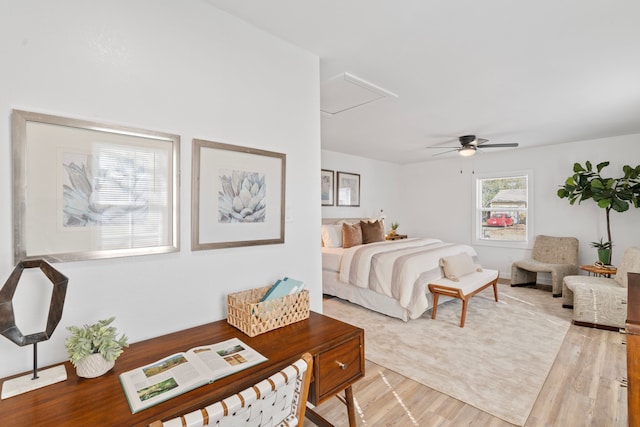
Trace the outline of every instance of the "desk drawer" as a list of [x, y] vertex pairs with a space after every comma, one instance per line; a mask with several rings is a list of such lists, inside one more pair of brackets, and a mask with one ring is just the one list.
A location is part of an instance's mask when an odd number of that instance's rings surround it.
[[327, 396], [343, 390], [357, 379], [364, 375], [364, 360], [362, 336], [358, 335], [334, 347], [322, 352], [318, 353], [316, 361], [318, 375], [320, 379], [318, 386], [318, 396], [320, 401], [324, 400]]

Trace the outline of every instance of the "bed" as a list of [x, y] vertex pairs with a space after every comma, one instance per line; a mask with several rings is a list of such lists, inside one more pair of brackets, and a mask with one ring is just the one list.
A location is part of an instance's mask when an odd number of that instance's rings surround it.
[[[380, 240], [344, 247], [341, 240], [342, 223], [357, 224], [361, 219], [323, 219], [322, 238], [323, 293], [341, 298], [378, 312], [407, 321], [419, 317], [433, 305], [433, 297], [426, 287], [429, 281], [443, 277], [442, 269], [439, 264], [440, 258], [463, 253], [469, 254], [477, 264], [478, 258], [474, 249], [467, 245], [446, 242], [433, 238], [411, 238], [399, 240]], [[363, 222], [372, 222], [364, 219]]]

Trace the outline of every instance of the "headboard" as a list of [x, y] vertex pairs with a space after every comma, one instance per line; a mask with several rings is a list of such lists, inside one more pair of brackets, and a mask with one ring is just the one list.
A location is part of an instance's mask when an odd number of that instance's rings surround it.
[[357, 223], [361, 221], [375, 221], [375, 219], [371, 218], [322, 218], [322, 224], [335, 224], [344, 222], [351, 223]]
[[[333, 248], [338, 247], [343, 247], [343, 238], [345, 231], [341, 224], [345, 223], [350, 224], [359, 224], [361, 221], [373, 223], [377, 219], [365, 218], [322, 218], [322, 230], [321, 241], [323, 247], [329, 247]], [[384, 237], [384, 221], [382, 220], [382, 225], [377, 224], [373, 226], [375, 228], [371, 232], [369, 228], [361, 233], [359, 237], [353, 240], [346, 240], [350, 242], [360, 241], [356, 244], [361, 244], [369, 239], [370, 242], [377, 241], [382, 237]], [[349, 243], [347, 247], [357, 243]], [[333, 225], [338, 225], [338, 227], [334, 227]]]

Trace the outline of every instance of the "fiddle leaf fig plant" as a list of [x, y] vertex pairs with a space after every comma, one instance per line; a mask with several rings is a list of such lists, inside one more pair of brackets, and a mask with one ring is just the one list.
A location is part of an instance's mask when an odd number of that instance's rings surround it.
[[98, 321], [97, 323], [90, 325], [85, 324], [83, 327], [71, 326], [66, 328], [71, 332], [71, 336], [67, 338], [65, 345], [71, 362], [75, 366], [82, 359], [92, 354], [97, 353], [101, 354], [107, 361], [114, 361], [121, 355], [124, 347], [128, 347], [128, 339], [124, 333], [117, 339], [117, 332], [116, 328], [109, 325], [115, 320], [115, 316], [110, 318]]
[[610, 211], [623, 212], [629, 210], [630, 206], [639, 207], [640, 199], [640, 165], [634, 167], [623, 165], [623, 176], [618, 178], [605, 177], [601, 175], [603, 169], [609, 165], [609, 161], [597, 163], [595, 171], [590, 161], [586, 161], [584, 167], [579, 163], [574, 163], [573, 168], [574, 174], [566, 179], [564, 184], [557, 192], [558, 197], [568, 199], [572, 206], [576, 201], [580, 204], [584, 200], [592, 199], [600, 208], [605, 209], [608, 242], [610, 247], [612, 241], [610, 223]]

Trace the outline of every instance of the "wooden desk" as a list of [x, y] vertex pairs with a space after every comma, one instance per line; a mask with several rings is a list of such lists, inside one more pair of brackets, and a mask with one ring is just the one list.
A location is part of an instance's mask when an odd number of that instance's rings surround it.
[[[0, 417], [2, 425], [13, 426], [23, 425], [80, 426], [94, 425], [145, 426], [155, 420], [163, 420], [196, 410], [236, 393], [275, 373], [296, 360], [305, 352], [310, 352], [314, 357], [313, 377], [308, 400], [316, 406], [344, 390], [350, 425], [355, 426], [355, 414], [351, 385], [364, 376], [364, 330], [311, 311], [309, 319], [251, 338], [223, 320], [132, 344], [116, 362], [114, 369], [101, 377], [93, 379], [78, 378], [70, 362], [65, 363], [68, 377], [66, 381], [0, 401]], [[200, 345], [215, 343], [237, 337], [270, 360], [186, 393], [135, 414], [131, 413], [118, 377], [120, 373], [139, 367], [171, 354]], [[312, 410], [307, 410], [307, 417], [318, 425], [331, 425]]]

